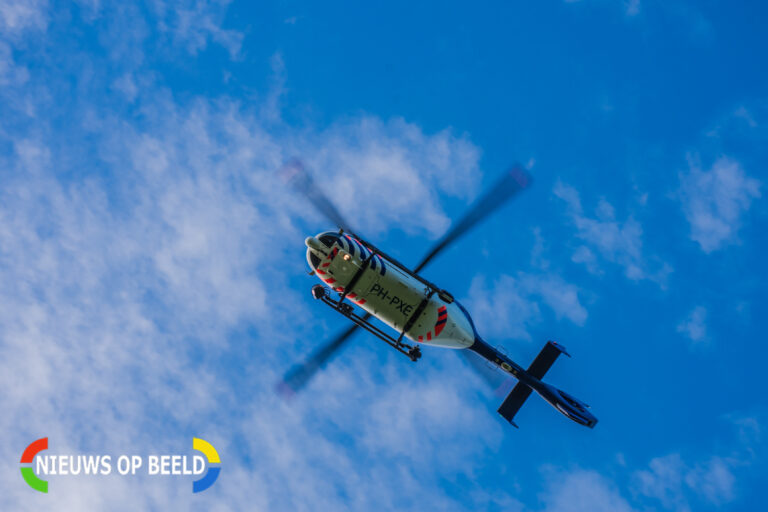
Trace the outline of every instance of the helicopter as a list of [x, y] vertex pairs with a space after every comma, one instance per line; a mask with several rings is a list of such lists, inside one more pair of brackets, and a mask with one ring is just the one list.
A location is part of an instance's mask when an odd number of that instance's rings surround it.
[[[336, 225], [337, 230], [323, 232], [305, 239], [307, 261], [311, 274], [321, 280], [311, 288], [311, 295], [351, 321], [352, 325], [314, 351], [305, 361], [290, 368], [278, 384], [278, 391], [285, 395], [291, 395], [304, 388], [315, 374], [346, 345], [358, 328], [364, 329], [416, 363], [422, 356], [421, 345], [427, 345], [474, 353], [493, 367], [518, 380], [498, 409], [498, 413], [516, 428], [515, 415], [534, 391], [563, 415], [581, 425], [593, 428], [598, 420], [589, 410], [589, 406], [565, 392], [541, 380], [561, 353], [570, 357], [563, 346], [549, 340], [526, 370], [501, 351], [481, 338], [469, 313], [449, 292], [427, 280], [419, 274], [426, 265], [463, 235], [513, 197], [530, 185], [532, 177], [518, 164], [514, 165], [470, 207], [468, 211], [431, 249], [412, 270], [355, 233], [326, 195], [317, 186], [301, 161], [295, 159], [286, 163], [279, 173], [330, 221]], [[389, 332], [370, 322], [372, 316], [394, 331]]]

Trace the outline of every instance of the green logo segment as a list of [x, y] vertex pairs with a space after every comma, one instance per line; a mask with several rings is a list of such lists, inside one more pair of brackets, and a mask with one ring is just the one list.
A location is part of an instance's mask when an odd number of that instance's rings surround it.
[[[48, 493], [48, 482], [39, 478], [35, 475], [34, 470], [31, 466], [22, 466], [20, 469], [23, 477], [27, 484], [33, 489], [43, 493]], [[48, 449], [48, 438], [46, 437], [37, 440], [30, 444], [23, 452], [20, 462], [23, 464], [32, 464], [35, 456], [41, 451]]]

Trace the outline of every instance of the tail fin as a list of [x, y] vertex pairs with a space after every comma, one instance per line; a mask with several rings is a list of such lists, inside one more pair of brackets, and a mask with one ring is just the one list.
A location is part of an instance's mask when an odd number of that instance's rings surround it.
[[560, 412], [574, 421], [591, 428], [597, 423], [597, 418], [587, 411], [588, 406], [564, 392], [540, 381], [561, 353], [569, 355], [562, 346], [552, 341], [548, 341], [544, 347], [528, 368], [525, 376], [521, 375], [519, 381], [498, 409], [499, 414], [509, 421], [513, 426], [517, 427], [513, 420], [516, 414], [534, 390]]

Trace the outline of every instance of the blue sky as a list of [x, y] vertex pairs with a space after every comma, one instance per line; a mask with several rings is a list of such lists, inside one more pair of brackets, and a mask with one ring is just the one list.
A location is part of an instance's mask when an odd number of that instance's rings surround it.
[[[524, 512], [758, 510], [764, 504], [766, 403], [764, 378], [765, 252], [768, 72], [762, 63], [768, 8], [759, 2], [616, 0], [545, 1], [522, 5], [443, 3], [438, 5], [219, 1], [67, 2], [0, 0], [0, 373], [2, 508], [10, 510], [232, 510], [496, 510]], [[283, 403], [271, 389], [285, 370], [347, 324], [311, 299], [302, 239], [330, 227], [274, 174], [286, 159], [299, 155], [363, 235], [404, 262], [415, 262], [477, 195], [515, 160], [528, 166], [535, 184], [430, 266], [424, 275], [463, 300], [483, 336], [525, 366], [549, 338], [565, 345], [574, 358], [558, 361], [546, 379], [591, 404], [600, 422], [592, 431], [565, 420], [536, 396], [520, 411], [516, 431], [494, 413], [500, 399], [451, 351], [427, 348], [417, 366], [362, 334], [295, 401]], [[188, 480], [141, 477], [51, 477], [51, 494], [38, 496], [18, 477], [18, 459], [26, 444], [46, 435], [60, 453], [179, 452], [196, 436], [209, 440], [222, 456], [222, 474], [211, 490], [192, 496]]]

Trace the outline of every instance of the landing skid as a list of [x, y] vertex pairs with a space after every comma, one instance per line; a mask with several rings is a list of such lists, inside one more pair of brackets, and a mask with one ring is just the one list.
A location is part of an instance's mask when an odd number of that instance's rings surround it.
[[325, 287], [321, 285], [315, 285], [312, 289], [312, 294], [314, 298], [320, 300], [349, 319], [356, 324], [385, 342], [399, 352], [405, 355], [415, 362], [422, 356], [420, 347], [406, 344], [399, 339], [394, 338], [368, 321], [371, 315], [367, 313], [364, 317], [356, 314], [354, 309], [351, 305], [340, 300], [334, 300], [329, 296]]

